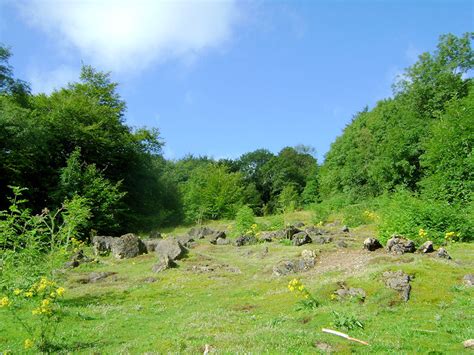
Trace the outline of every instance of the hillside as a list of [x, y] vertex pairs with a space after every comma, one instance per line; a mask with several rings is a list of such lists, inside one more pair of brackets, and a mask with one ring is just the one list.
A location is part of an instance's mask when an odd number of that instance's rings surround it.
[[[474, 269], [474, 245], [466, 243], [454, 243], [446, 247], [453, 260], [438, 259], [431, 254], [409, 253], [396, 256], [382, 249], [371, 252], [362, 249], [362, 242], [366, 237], [374, 236], [373, 226], [362, 226], [343, 233], [339, 224], [333, 223], [320, 227], [333, 240], [326, 244], [311, 243], [300, 246], [292, 246], [277, 240], [245, 246], [210, 244], [208, 239], [199, 239], [184, 258], [178, 261], [176, 267], [157, 273], [151, 271], [158, 258], [153, 253], [119, 261], [112, 256], [98, 258], [96, 262], [83, 264], [58, 276], [67, 291], [61, 301], [61, 322], [55, 337], [55, 350], [83, 353], [203, 353], [206, 345], [215, 353], [303, 353], [333, 351], [345, 353], [429, 353], [463, 353], [463, 343], [473, 332], [472, 302], [474, 289], [463, 285], [463, 276]], [[0, 312], [0, 341], [4, 350], [21, 353], [26, 335], [22, 328], [9, 326], [16, 321], [7, 312]], [[276, 277], [272, 269], [281, 261], [298, 258], [304, 249], [316, 252], [316, 265], [306, 271]], [[401, 270], [414, 277], [410, 299], [406, 303], [397, 292], [385, 286], [382, 276], [383, 272]], [[321, 305], [314, 308], [297, 306], [303, 297], [288, 290], [288, 283], [295, 278], [299, 279]], [[335, 329], [368, 342], [366, 346], [320, 332], [322, 328]], [[348, 288], [362, 288], [366, 296], [340, 299], [335, 293], [342, 285]], [[303, 221], [310, 227], [311, 213], [301, 212], [290, 215], [289, 221]], [[211, 224], [214, 229], [233, 229], [234, 223], [230, 221]], [[168, 232], [167, 238], [184, 233], [182, 228]], [[28, 322], [33, 315], [20, 311], [19, 315]], [[258, 219], [259, 226], [271, 222], [267, 219]], [[92, 249], [86, 248], [86, 254], [92, 257]], [[356, 326], [359, 321], [364, 328]]]

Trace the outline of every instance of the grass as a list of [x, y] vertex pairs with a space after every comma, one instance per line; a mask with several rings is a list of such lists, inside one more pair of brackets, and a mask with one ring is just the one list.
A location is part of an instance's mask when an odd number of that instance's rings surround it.
[[[353, 231], [348, 254], [368, 258], [363, 268], [351, 270], [340, 266], [323, 273], [325, 259], [339, 252], [333, 244], [296, 247], [273, 243], [238, 248], [233, 246], [214, 246], [202, 240], [177, 267], [155, 275], [150, 271], [156, 257], [148, 255], [126, 260], [115, 260], [110, 257], [102, 258], [99, 264], [85, 264], [65, 275], [66, 296], [62, 301], [64, 318], [55, 340], [58, 351], [81, 353], [143, 353], [147, 352], [200, 353], [208, 343], [217, 353], [314, 353], [318, 351], [314, 344], [320, 342], [330, 344], [333, 350], [343, 353], [467, 353], [461, 342], [474, 336], [473, 290], [461, 286], [462, 277], [474, 268], [474, 244], [452, 244], [447, 248], [455, 261], [442, 261], [424, 255], [412, 254], [395, 257], [380, 252], [366, 256], [360, 250], [361, 240], [374, 232], [370, 226], [363, 226]], [[277, 278], [272, 275], [272, 266], [280, 260], [297, 256], [304, 249], [319, 250], [321, 263], [314, 270], [297, 275], [322, 305], [314, 310], [295, 311], [298, 298], [287, 289], [287, 284], [294, 276]], [[24, 352], [22, 345], [26, 335], [13, 321], [6, 312], [0, 312], [0, 351]], [[411, 300], [407, 303], [402, 302], [395, 292], [386, 288], [380, 278], [382, 271], [400, 269], [413, 275]], [[371, 344], [367, 347], [321, 332], [322, 327], [335, 329], [333, 311], [360, 320], [364, 325], [364, 329], [358, 328], [346, 332]], [[331, 300], [331, 296], [339, 281], [344, 281], [350, 286], [363, 288], [368, 295], [365, 302]], [[96, 284], [80, 284], [77, 280], [93, 271], [117, 271], [117, 279], [110, 278]], [[223, 266], [212, 273], [195, 273], [191, 267], [205, 264]], [[309, 222], [311, 215], [294, 213], [285, 220]], [[214, 222], [213, 227], [228, 227], [232, 221]], [[146, 277], [156, 277], [156, 282], [144, 283]], [[240, 273], [229, 271], [229, 267], [238, 268]], [[178, 229], [168, 231], [172, 234], [184, 232]], [[269, 252], [264, 256], [263, 251], [267, 246]], [[32, 315], [22, 314], [26, 319]], [[258, 223], [266, 222], [259, 218]]]

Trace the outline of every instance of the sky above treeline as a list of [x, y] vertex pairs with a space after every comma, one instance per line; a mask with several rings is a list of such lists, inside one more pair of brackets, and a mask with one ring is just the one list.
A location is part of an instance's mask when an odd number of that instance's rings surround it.
[[474, 29], [474, 0], [419, 1], [319, 0], [303, 1], [222, 1], [91, 0], [85, 1], [15, 0], [0, 0], [0, 43], [10, 47], [14, 55], [11, 61], [16, 77], [29, 82], [34, 93], [50, 92], [78, 79], [81, 63], [90, 64], [100, 70], [111, 71], [113, 80], [120, 83], [119, 91], [128, 106], [126, 124], [136, 127], [158, 127], [165, 142], [164, 153], [168, 159], [178, 159], [190, 153], [218, 158], [238, 158], [241, 154], [260, 148], [266, 148], [276, 153], [285, 146], [304, 144], [315, 148], [318, 159], [322, 160], [330, 145], [357, 112], [392, 94], [391, 86], [397, 75], [416, 61], [420, 53], [434, 50], [440, 34], [451, 33], [458, 35]]

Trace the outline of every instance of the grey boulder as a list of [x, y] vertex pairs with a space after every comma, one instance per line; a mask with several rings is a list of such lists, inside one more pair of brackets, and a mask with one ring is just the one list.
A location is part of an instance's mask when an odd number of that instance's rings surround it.
[[312, 240], [310, 236], [305, 232], [299, 232], [293, 236], [292, 243], [295, 246], [300, 246], [306, 244], [312, 243]]
[[111, 246], [111, 251], [114, 257], [118, 259], [132, 258], [145, 253], [147, 249], [144, 243], [136, 235], [132, 233], [127, 234], [123, 235], [119, 238], [115, 238]]
[[405, 302], [409, 300], [411, 289], [410, 280], [411, 282], [411, 277], [402, 271], [400, 270], [398, 271], [390, 271], [384, 272], [382, 276], [386, 286], [397, 291]]
[[380, 242], [377, 239], [373, 238], [368, 238], [364, 240], [363, 245], [364, 249], [368, 250], [369, 251], [374, 251], [378, 249], [382, 248], [382, 246]]

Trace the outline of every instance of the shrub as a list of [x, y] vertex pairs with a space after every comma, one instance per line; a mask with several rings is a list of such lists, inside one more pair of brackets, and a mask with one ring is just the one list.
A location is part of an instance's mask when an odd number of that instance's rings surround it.
[[251, 230], [253, 225], [255, 225], [255, 216], [253, 210], [248, 206], [246, 205], [241, 207], [238, 211], [236, 215], [235, 224], [236, 222], [236, 230], [240, 235], [245, 234], [250, 230]]
[[380, 218], [378, 225], [380, 239], [384, 242], [388, 240], [392, 234], [400, 234], [410, 238], [416, 242], [421, 243], [427, 240], [432, 240], [437, 243], [443, 243], [448, 238], [466, 241], [472, 241], [474, 233], [473, 210], [472, 203], [466, 208], [451, 204], [446, 202], [420, 198], [406, 191], [400, 191], [391, 195], [386, 195], [381, 199]]

